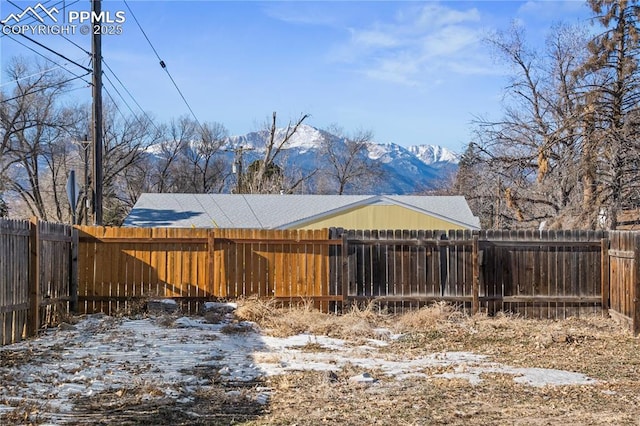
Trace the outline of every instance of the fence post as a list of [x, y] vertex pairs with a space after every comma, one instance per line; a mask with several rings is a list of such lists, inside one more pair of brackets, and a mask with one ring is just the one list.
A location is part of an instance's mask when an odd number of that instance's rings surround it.
[[40, 326], [40, 264], [39, 260], [40, 250], [40, 240], [38, 218], [33, 216], [30, 220], [30, 263], [29, 286], [29, 311], [28, 332], [29, 336], [36, 336]]
[[70, 282], [69, 287], [70, 305], [69, 307], [71, 312], [78, 313], [78, 309], [79, 285], [78, 281], [79, 279], [78, 268], [79, 232], [77, 228], [71, 226], [70, 269]]
[[633, 238], [634, 236], [634, 268], [633, 275], [634, 279], [632, 283], [633, 298], [632, 301], [633, 302], [632, 323], [633, 334], [636, 335], [640, 334], [640, 236], [634, 233]]
[[608, 238], [601, 238], [601, 282], [602, 312], [603, 316], [608, 316], [610, 292], [610, 269], [608, 247], [609, 249], [609, 242]]
[[479, 252], [479, 239], [478, 235], [473, 235], [472, 258], [473, 276], [472, 291], [473, 289], [472, 311], [472, 315], [477, 314], [479, 310], [479, 279], [480, 275]]
[[346, 231], [343, 231], [342, 238], [341, 255], [342, 253], [342, 301], [343, 313], [345, 305], [348, 301], [349, 274], [348, 246], [348, 236]]
[[210, 229], [208, 232], [207, 255], [208, 257], [207, 262], [208, 284], [210, 293], [210, 297], [215, 297], [215, 266], [214, 262], [215, 242], [215, 229]]

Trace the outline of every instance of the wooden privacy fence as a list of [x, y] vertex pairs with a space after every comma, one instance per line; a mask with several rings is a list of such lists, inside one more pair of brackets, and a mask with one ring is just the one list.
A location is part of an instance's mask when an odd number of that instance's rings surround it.
[[558, 318], [602, 311], [607, 304], [602, 295], [602, 277], [608, 273], [602, 266], [602, 251], [606, 241], [604, 232], [572, 231], [377, 231], [353, 231], [331, 230], [331, 238], [341, 238], [342, 244], [339, 250], [343, 257], [342, 269], [335, 274], [343, 283], [343, 300], [376, 299], [401, 309], [420, 306], [433, 301], [441, 300], [456, 303], [466, 310], [477, 312], [479, 308], [488, 312], [507, 311], [538, 318]]
[[375, 299], [395, 308], [406, 308], [417, 307], [432, 301], [458, 302], [476, 312], [479, 308], [480, 268], [478, 246], [479, 242], [478, 235], [470, 231], [448, 234], [457, 238], [453, 240], [447, 238], [447, 234], [440, 231], [395, 231], [391, 230], [371, 231], [346, 231], [332, 228], [330, 237], [340, 239], [341, 245], [337, 249], [342, 260], [340, 269], [331, 274], [341, 283], [343, 300], [366, 300]]
[[199, 302], [216, 298], [237, 298], [243, 296], [253, 296], [286, 300], [312, 299], [325, 308], [332, 298], [329, 294], [328, 238], [326, 230], [298, 231], [150, 228], [110, 228], [81, 226], [79, 230], [79, 299], [81, 307], [85, 312], [103, 311], [110, 313], [127, 308], [128, 303], [137, 298], [174, 297], [186, 302], [189, 309], [196, 309]]
[[449, 231], [413, 231], [273, 230], [79, 227], [79, 299], [85, 312], [119, 310], [134, 298], [157, 297], [175, 297], [188, 302], [199, 302], [213, 298], [261, 297], [292, 301], [311, 300], [324, 310], [340, 310], [342, 304], [373, 299], [399, 309], [411, 308], [440, 300], [456, 303], [473, 313], [481, 309], [491, 313], [503, 310], [519, 313], [530, 317], [557, 318], [601, 311], [608, 307], [608, 293], [603, 292], [604, 277], [609, 275], [602, 257], [607, 244], [604, 232], [570, 231]]
[[77, 233], [71, 226], [39, 221], [33, 218], [30, 222], [2, 219], [0, 226], [0, 344], [10, 344], [37, 333], [40, 328], [56, 325], [61, 317], [68, 314], [74, 302], [72, 295], [77, 294], [74, 286], [76, 282], [73, 273], [75, 263], [73, 259], [74, 237]]
[[607, 268], [610, 272], [608, 276], [609, 280], [605, 282], [603, 294], [609, 294], [610, 315], [625, 323], [633, 330], [634, 334], [640, 334], [640, 233], [628, 231], [611, 231], [609, 235], [609, 245], [608, 250], [604, 257], [608, 263]]
[[345, 304], [374, 299], [394, 309], [412, 308], [440, 300], [451, 302], [470, 312], [485, 310], [490, 314], [500, 311], [516, 312], [528, 317], [555, 318], [606, 311], [640, 334], [640, 233], [625, 231], [596, 232], [592, 231], [346, 231], [339, 229], [307, 231], [78, 227], [34, 221], [0, 220], [0, 344], [12, 343], [34, 334], [43, 327], [54, 325], [70, 311], [114, 313], [133, 300], [157, 297], [170, 297], [185, 301], [189, 309], [196, 309], [199, 302], [219, 298], [260, 297], [290, 302], [311, 301], [325, 311], [340, 311]]

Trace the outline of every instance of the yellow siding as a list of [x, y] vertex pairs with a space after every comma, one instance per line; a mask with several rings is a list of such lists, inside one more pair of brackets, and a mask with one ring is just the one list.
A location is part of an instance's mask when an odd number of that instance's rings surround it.
[[412, 229], [445, 230], [468, 229], [462, 226], [400, 206], [394, 205], [369, 205], [341, 212], [332, 216], [322, 218], [316, 221], [310, 222], [296, 226], [297, 229], [317, 229], [333, 227], [341, 227], [347, 229]]

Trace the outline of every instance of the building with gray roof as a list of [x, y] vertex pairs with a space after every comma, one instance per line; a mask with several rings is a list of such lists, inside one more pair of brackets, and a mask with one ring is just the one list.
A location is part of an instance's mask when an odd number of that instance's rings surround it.
[[464, 197], [458, 196], [332, 195], [282, 195], [260, 194], [181, 194], [165, 193], [161, 194], [145, 193], [138, 200], [124, 222], [124, 226], [137, 227], [249, 228], [254, 229], [318, 229], [332, 227], [341, 227], [347, 229], [481, 229], [479, 220], [471, 211]]

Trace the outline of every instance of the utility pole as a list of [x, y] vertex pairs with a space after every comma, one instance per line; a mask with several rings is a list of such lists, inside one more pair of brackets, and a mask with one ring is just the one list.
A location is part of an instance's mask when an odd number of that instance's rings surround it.
[[[93, 85], [92, 96], [93, 100], [92, 117], [93, 124], [92, 129], [93, 153], [93, 174], [92, 186], [94, 197], [94, 225], [103, 225], [103, 178], [102, 153], [103, 149], [102, 130], [102, 69], [101, 36], [100, 31], [93, 31], [93, 18], [91, 24], [92, 32], [92, 54], [93, 76], [92, 81]], [[101, 15], [101, 0], [91, 0], [92, 8], [92, 16], [97, 17]]]
[[89, 225], [89, 210], [91, 206], [91, 202], [92, 198], [90, 194], [89, 153], [92, 145], [86, 133], [83, 139], [76, 142], [79, 148], [82, 149], [82, 153], [78, 152], [82, 159], [84, 172], [83, 173], [83, 177], [84, 181], [80, 192], [81, 196], [79, 202], [80, 201], [77, 224]]
[[90, 142], [86, 134], [81, 144], [83, 150], [84, 160], [84, 183], [83, 187], [84, 201], [82, 207], [84, 224], [88, 226], [88, 220], [90, 203], [91, 197], [89, 197], [89, 154]]

